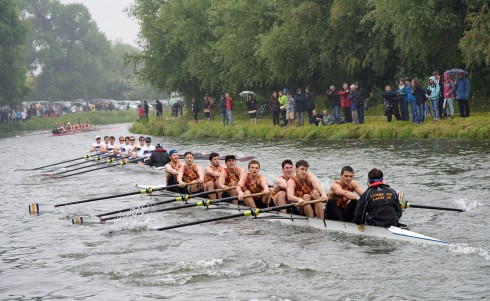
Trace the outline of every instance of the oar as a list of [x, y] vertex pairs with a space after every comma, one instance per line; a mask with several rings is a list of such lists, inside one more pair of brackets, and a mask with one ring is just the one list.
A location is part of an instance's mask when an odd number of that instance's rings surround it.
[[112, 167], [117, 166], [122, 166], [136, 161], [140, 158], [136, 158], [126, 161], [122, 161], [117, 164], [110, 165], [104, 166], [97, 168], [92, 169], [79, 172], [72, 174], [65, 175], [59, 176], [55, 175], [51, 176], [56, 179], [69, 177], [72, 176], [86, 173], [98, 170]]
[[140, 206], [123, 209], [118, 210], [104, 213], [96, 215], [96, 217], [101, 217], [130, 211], [145, 208], [176, 202], [182, 201], [186, 202], [190, 198], [202, 196], [212, 194], [218, 193], [223, 191], [230, 190], [235, 188], [235, 186], [231, 186], [233, 187], [229, 187], [226, 189], [219, 189], [192, 194], [188, 194], [182, 195], [178, 197], [162, 201], [144, 205]]
[[[206, 223], [223, 220], [236, 218], [244, 216], [252, 216], [257, 217], [260, 213], [264, 213], [272, 211], [278, 211], [282, 209], [285, 209], [299, 206], [299, 203], [293, 203], [289, 204], [278, 206], [261, 209], [256, 208], [252, 208], [241, 213], [219, 217], [203, 220], [196, 221], [180, 224], [169, 226], [154, 229], [160, 231], [178, 228], [194, 225]], [[305, 202], [305, 204], [312, 204], [323, 201], [321, 200], [314, 200]]]
[[77, 159], [72, 159], [56, 163], [55, 163], [48, 165], [43, 166], [32, 169], [30, 170], [38, 170], [44, 168], [49, 167], [66, 163], [76, 161], [76, 160], [87, 159], [93, 156], [94, 155], [84, 155], [86, 156], [75, 158]]
[[440, 210], [449, 211], [464, 212], [467, 210], [457, 208], [439, 207], [431, 206], [417, 205], [406, 202], [405, 201], [402, 205], [402, 208], [414, 208], [429, 209]]
[[60, 168], [67, 168], [84, 164], [91, 163], [95, 161], [98, 161], [106, 157], [106, 156], [104, 153], [103, 155], [99, 155], [95, 157], [92, 158], [92, 160], [88, 160], [89, 158], [85, 161], [68, 165]]
[[29, 214], [38, 214], [42, 212], [53, 212], [55, 208], [60, 207], [78, 204], [91, 202], [108, 199], [116, 198], [133, 195], [142, 194], [142, 195], [147, 194], [151, 194], [152, 192], [164, 190], [176, 187], [180, 184], [176, 184], [174, 185], [170, 185], [162, 187], [154, 188], [149, 187], [138, 191], [121, 194], [115, 195], [105, 196], [94, 198], [76, 201], [64, 203], [53, 205], [33, 203], [29, 205]]
[[[194, 160], [207, 160], [209, 159], [209, 155], [207, 154], [195, 153], [194, 156]], [[246, 162], [256, 158], [255, 156], [247, 156], [249, 157], [245, 157], [236, 159], [237, 161], [242, 162]], [[225, 160], [225, 157], [220, 157], [220, 160]], [[181, 159], [185, 158], [183, 156], [179, 156], [180, 160]]]
[[92, 165], [80, 167], [68, 170], [62, 171], [57, 173], [51, 174], [51, 176], [55, 176], [66, 173], [72, 172], [78, 170], [84, 169], [100, 165], [110, 164], [119, 160], [122, 159], [129, 158], [127, 157], [121, 157], [117, 158], [109, 158], [101, 162], [98, 162]]
[[[194, 204], [187, 204], [180, 206], [163, 208], [149, 211], [135, 213], [134, 215], [140, 215], [144, 214], [161, 212], [168, 211], [176, 210], [186, 208], [204, 206], [208, 207], [209, 205], [221, 202], [232, 201], [238, 199], [238, 196], [231, 196], [233, 197], [221, 198], [222, 199], [208, 200], [200, 201]], [[101, 218], [101, 222], [104, 222], [108, 220], [111, 220], [119, 218], [128, 217], [123, 215], [121, 216], [122, 215], [118, 216], [114, 216], [105, 218]], [[247, 195], [244, 197], [251, 197], [260, 196], [264, 194], [265, 193], [258, 193], [254, 194]]]

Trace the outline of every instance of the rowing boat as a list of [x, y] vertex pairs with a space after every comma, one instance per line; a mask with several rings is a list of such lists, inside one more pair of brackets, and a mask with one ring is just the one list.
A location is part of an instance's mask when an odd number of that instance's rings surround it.
[[[279, 222], [284, 224], [305, 227], [310, 227], [324, 231], [340, 232], [352, 235], [358, 235], [376, 238], [427, 244], [445, 246], [448, 242], [412, 231], [392, 226], [388, 228], [365, 225], [357, 225], [353, 223], [313, 218], [309, 218], [304, 216], [286, 213], [276, 212], [262, 213], [255, 219], [265, 219], [274, 222]], [[227, 204], [210, 205], [209, 209], [228, 213], [232, 210], [245, 211], [251, 208], [232, 204]], [[165, 185], [158, 185], [154, 186], [146, 185], [136, 185], [142, 188], [155, 188], [162, 187]], [[156, 196], [158, 199], [160, 196]]]

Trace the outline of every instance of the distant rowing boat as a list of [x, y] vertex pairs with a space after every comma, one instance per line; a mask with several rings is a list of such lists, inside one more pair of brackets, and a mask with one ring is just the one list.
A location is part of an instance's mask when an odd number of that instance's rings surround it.
[[[276, 212], [271, 213], [263, 213], [256, 219], [265, 219], [274, 222], [279, 222], [285, 224], [306, 227], [312, 227], [324, 231], [330, 231], [346, 233], [353, 235], [358, 235], [393, 240], [444, 246], [446, 246], [448, 242], [412, 231], [392, 226], [388, 228], [364, 225], [357, 225], [354, 223], [336, 221], [323, 219], [311, 218], [304, 216], [286, 213]], [[251, 208], [226, 203], [219, 205], [212, 205], [208, 207], [213, 210], [230, 213], [231, 210], [245, 211]], [[136, 185], [142, 188], [154, 188], [163, 187], [164, 185], [151, 186], [149, 185]], [[155, 196], [158, 198], [161, 196]]]

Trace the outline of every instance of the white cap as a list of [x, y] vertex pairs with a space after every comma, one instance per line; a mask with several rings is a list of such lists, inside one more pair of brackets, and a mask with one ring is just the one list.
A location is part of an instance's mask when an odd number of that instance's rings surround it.
[[94, 138], [97, 139], [102, 138], [100, 137], [102, 136], [98, 135]]

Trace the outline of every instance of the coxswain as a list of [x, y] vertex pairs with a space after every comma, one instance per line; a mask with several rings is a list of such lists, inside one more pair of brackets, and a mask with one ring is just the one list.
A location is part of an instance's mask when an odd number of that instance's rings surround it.
[[[209, 156], [210, 165], [204, 169], [204, 191], [210, 191], [218, 189], [219, 185], [219, 179], [220, 175], [224, 168], [220, 163], [220, 157], [218, 153], [212, 152]], [[220, 193], [213, 193], [208, 196], [211, 199], [221, 198], [223, 193], [219, 192]]]
[[[166, 186], [170, 186], [178, 184], [177, 178], [180, 169], [183, 165], [179, 160], [179, 155], [176, 149], [171, 149], [168, 153], [170, 160], [170, 162], [165, 165], [166, 179]], [[179, 188], [178, 187], [174, 187], [167, 190], [175, 192], [179, 193], [181, 192]]]
[[331, 186], [328, 192], [328, 200], [325, 207], [325, 218], [331, 220], [335, 220], [348, 222], [352, 222], [354, 217], [354, 212], [360, 195], [364, 194], [364, 189], [353, 179], [354, 175], [354, 171], [352, 167], [348, 166], [344, 166], [341, 170], [340, 176], [340, 180], [335, 181]]
[[91, 146], [89, 150], [90, 153], [94, 153], [99, 154], [101, 151], [101, 136], [98, 135], [95, 137], [95, 141]]
[[327, 195], [315, 175], [308, 173], [309, 163], [304, 160], [299, 160], [296, 164], [296, 173], [287, 181], [287, 197], [289, 202], [299, 203], [298, 209], [299, 213], [308, 217], [316, 217], [320, 219], [324, 218], [323, 202], [319, 202], [312, 204], [305, 204], [306, 201], [317, 200], [327, 201]]
[[179, 187], [183, 188], [185, 187], [184, 191], [191, 194], [203, 191], [202, 190], [202, 185], [204, 180], [203, 172], [201, 167], [194, 163], [194, 156], [192, 152], [184, 152], [184, 158], [185, 164], [179, 169], [179, 173], [177, 177], [177, 182], [178, 180]]
[[[240, 177], [240, 180], [236, 186], [236, 190], [238, 194], [238, 200], [243, 201], [246, 206], [256, 208], [267, 208], [270, 191], [268, 186], [267, 179], [265, 176], [260, 175], [260, 163], [256, 160], [251, 160], [248, 164], [248, 172], [244, 174]], [[257, 193], [264, 193], [262, 196], [248, 197], [246, 196], [248, 195]]]
[[155, 146], [155, 149], [151, 154], [149, 158], [145, 163], [146, 165], [153, 166], [156, 168], [161, 168], [165, 166], [170, 161], [169, 156], [167, 152], [160, 143]]
[[[294, 173], [294, 169], [293, 162], [287, 159], [282, 162], [282, 175], [277, 178], [276, 179], [271, 189], [271, 197], [269, 201], [269, 207], [280, 206], [287, 204], [287, 181], [292, 177]], [[286, 208], [280, 211], [286, 213]]]
[[364, 224], [383, 227], [400, 226], [399, 221], [402, 215], [402, 209], [398, 197], [398, 193], [387, 185], [383, 183], [383, 172], [379, 169], [375, 168], [368, 172], [368, 181], [369, 187], [361, 196], [355, 210], [354, 216], [356, 224]]
[[[233, 155], [225, 155], [225, 168], [221, 172], [219, 178], [219, 183], [218, 185], [220, 189], [223, 189], [222, 197], [237, 196], [237, 192], [234, 188], [230, 190], [227, 188], [232, 187], [237, 185], [241, 176], [246, 173], [243, 168], [236, 166], [236, 157]], [[233, 201], [234, 204], [238, 204], [238, 201]]]

